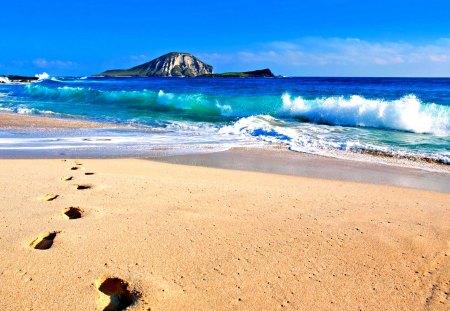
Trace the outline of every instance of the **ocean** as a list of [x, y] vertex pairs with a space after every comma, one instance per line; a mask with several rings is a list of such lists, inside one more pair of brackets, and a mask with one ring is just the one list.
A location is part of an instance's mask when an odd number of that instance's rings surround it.
[[446, 78], [255, 78], [117, 78], [95, 77], [50, 77], [39, 82], [27, 84], [0, 84], [0, 110], [5, 112], [104, 122], [120, 126], [98, 129], [24, 129], [0, 128], [0, 156], [30, 156], [34, 155], [53, 156], [143, 156], [155, 154], [176, 154], [221, 151], [235, 147], [258, 148], [284, 148], [290, 151], [369, 161], [388, 159], [398, 159], [412, 166], [422, 162], [450, 165], [450, 79]]

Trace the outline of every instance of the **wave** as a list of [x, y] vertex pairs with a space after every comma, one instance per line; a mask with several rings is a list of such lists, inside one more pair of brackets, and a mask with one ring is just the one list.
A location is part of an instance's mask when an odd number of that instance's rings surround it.
[[0, 104], [0, 111], [11, 113], [23, 114], [26, 115], [44, 115], [61, 116], [61, 115], [52, 111], [48, 110], [42, 110], [35, 108], [29, 108], [25, 106], [21, 105], [14, 107], [2, 107]]
[[74, 83], [86, 83], [86, 81], [83, 81], [89, 78], [86, 76], [82, 77], [51, 77], [47, 80], [49, 80], [63, 84]]
[[[0, 83], [3, 84], [29, 84], [30, 82], [30, 81], [24, 82], [20, 82], [18, 81], [19, 79], [11, 81], [7, 76], [0, 76]], [[50, 76], [46, 73], [45, 72], [41, 74], [35, 74], [34, 78], [38, 78], [38, 80], [32, 81], [31, 82], [32, 83], [39, 82], [50, 78]], [[28, 80], [27, 78], [26, 80]]]
[[11, 82], [8, 77], [4, 76], [0, 76], [0, 83], [4, 83], [7, 84], [11, 83]]
[[199, 93], [172, 93], [161, 90], [157, 91], [147, 90], [101, 90], [83, 87], [65, 86], [52, 87], [40, 84], [26, 85], [26, 95], [39, 100], [78, 103], [84, 106], [89, 105], [123, 111], [132, 111], [137, 112], [141, 115], [164, 112], [194, 121], [203, 120], [228, 122], [255, 115], [268, 115], [285, 120], [294, 119], [301, 123], [307, 123], [354, 127], [365, 127], [431, 134], [438, 136], [450, 136], [450, 106], [422, 102], [414, 93], [394, 100], [376, 99], [369, 99], [356, 95], [347, 97], [341, 96], [319, 97], [310, 99], [299, 96], [295, 97], [285, 93], [280, 96], [230, 96], [210, 95]]
[[[290, 150], [327, 156], [333, 155], [340, 156], [357, 153], [393, 158], [410, 160], [414, 161], [419, 160], [433, 163], [450, 164], [450, 153], [445, 149], [436, 150], [424, 148], [415, 148], [415, 150], [407, 146], [412, 138], [409, 136], [414, 134], [404, 133], [405, 138], [397, 137], [398, 143], [405, 142], [403, 147], [383, 142], [383, 137], [385, 134], [380, 131], [376, 132], [355, 128], [348, 128], [337, 126], [318, 125], [306, 123], [289, 122], [277, 119], [268, 115], [259, 115], [242, 118], [230, 125], [224, 126], [218, 132], [223, 135], [241, 135], [255, 138], [260, 141], [283, 144], [288, 146]], [[445, 144], [442, 142], [436, 141], [436, 145]], [[436, 137], [435, 140], [444, 139]], [[430, 143], [429, 138], [427, 143]]]
[[51, 77], [50, 80], [54, 82], [58, 82], [63, 83], [66, 82], [55, 77]]
[[[145, 90], [141, 91], [104, 91], [91, 88], [77, 87], [70, 86], [50, 87], [42, 85], [26, 85], [25, 93], [33, 98], [50, 100], [55, 99], [66, 101], [78, 101], [82, 100], [88, 102], [97, 102], [100, 100], [120, 101], [149, 99], [156, 98], [157, 93]], [[50, 81], [57, 82], [64, 82], [55, 78]]]
[[43, 80], [50, 79], [49, 73], [48, 75], [46, 72], [44, 72], [40, 74], [35, 74], [35, 77], [39, 79], [39, 80]]
[[450, 107], [431, 103], [424, 103], [418, 99], [415, 95], [408, 95], [396, 100], [389, 101], [381, 99], [367, 99], [360, 96], [354, 95], [347, 98], [343, 96], [318, 98], [310, 100], [299, 97], [293, 97], [286, 93], [282, 95], [282, 112], [290, 116], [297, 117], [306, 121], [322, 124], [379, 128], [386, 129], [392, 129], [420, 133], [429, 133], [441, 136], [450, 136]]
[[157, 103], [162, 106], [170, 107], [181, 110], [203, 113], [210, 115], [220, 115], [224, 116], [231, 111], [231, 107], [228, 105], [221, 105], [210, 98], [202, 94], [182, 94], [166, 93], [160, 89], [157, 96]]
[[78, 103], [84, 105], [94, 105], [97, 107], [109, 107], [115, 110], [122, 109], [126, 114], [127, 110], [138, 111], [143, 114], [154, 112], [180, 112], [194, 119], [198, 118], [203, 119], [209, 117], [219, 117], [226, 114], [232, 108], [226, 105], [221, 105], [213, 102], [206, 96], [202, 94], [180, 94], [166, 93], [161, 90], [157, 92], [149, 90], [129, 91], [122, 90], [118, 91], [107, 91], [90, 88], [68, 86], [50, 87], [42, 85], [28, 85], [25, 89], [25, 95], [32, 97], [33, 100], [50, 101], [70, 103]]

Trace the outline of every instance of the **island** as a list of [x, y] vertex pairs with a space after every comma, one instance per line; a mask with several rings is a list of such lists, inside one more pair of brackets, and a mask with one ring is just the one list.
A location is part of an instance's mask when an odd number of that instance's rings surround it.
[[245, 78], [253, 78], [258, 77], [271, 78], [276, 77], [269, 68], [259, 70], [239, 72], [213, 73], [213, 66], [207, 64], [196, 57], [189, 53], [175, 52], [170, 52], [143, 64], [127, 69], [118, 69], [110, 70], [94, 75], [100, 77], [213, 77], [228, 78], [232, 77]]
[[126, 76], [135, 77], [193, 77], [210, 74], [213, 72], [213, 67], [203, 62], [191, 54], [178, 52], [171, 52], [154, 59], [149, 62], [124, 70], [108, 70], [102, 73], [96, 75], [96, 76], [117, 77], [122, 77]]

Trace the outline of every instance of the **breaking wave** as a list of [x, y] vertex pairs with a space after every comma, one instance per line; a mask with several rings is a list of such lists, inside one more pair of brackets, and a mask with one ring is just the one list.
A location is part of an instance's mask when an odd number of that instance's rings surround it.
[[45, 72], [44, 72], [40, 74], [37, 74], [34, 76], [40, 80], [45, 80], [50, 78], [49, 74], [48, 74]]
[[40, 84], [26, 85], [26, 94], [34, 99], [86, 104], [98, 107], [109, 107], [134, 110], [143, 114], [148, 113], [162, 112], [175, 114], [181, 112], [181, 116], [194, 121], [199, 120], [205, 120], [229, 122], [242, 118], [259, 115], [269, 115], [282, 120], [293, 119], [300, 123], [307, 123], [397, 130], [418, 133], [427, 133], [439, 136], [450, 136], [450, 106], [422, 102], [414, 93], [394, 100], [374, 99], [369, 99], [356, 95], [346, 97], [342, 96], [319, 97], [310, 99], [300, 96], [294, 97], [287, 93], [280, 96], [215, 96], [198, 93], [172, 93], [163, 91], [141, 90], [128, 91], [122, 90], [105, 91], [91, 88], [66, 86], [50, 87]]
[[[404, 147], [412, 143], [411, 136], [416, 134], [404, 133], [396, 137], [398, 145], [393, 145], [382, 139], [387, 134], [382, 130], [368, 131], [362, 128], [320, 125], [308, 123], [291, 122], [278, 119], [268, 115], [261, 115], [242, 118], [230, 125], [222, 127], [219, 131], [222, 135], [242, 135], [255, 138], [261, 141], [272, 143], [280, 143], [288, 146], [290, 150], [329, 156], [336, 152], [357, 153], [388, 157], [400, 158], [446, 164], [450, 164], [450, 151], [443, 149], [422, 148], [423, 141], [415, 135], [418, 148]], [[447, 138], [435, 137], [428, 137], [426, 144], [432, 142], [438, 146], [446, 144]]]
[[396, 100], [387, 101], [382, 99], [367, 99], [360, 96], [354, 95], [348, 98], [344, 97], [328, 97], [309, 100], [298, 97], [292, 97], [287, 93], [282, 96], [283, 111], [288, 114], [314, 123], [323, 124], [379, 128], [391, 129], [407, 131], [419, 133], [431, 133], [440, 136], [450, 136], [450, 107], [431, 103], [423, 103], [414, 95], [408, 95]]

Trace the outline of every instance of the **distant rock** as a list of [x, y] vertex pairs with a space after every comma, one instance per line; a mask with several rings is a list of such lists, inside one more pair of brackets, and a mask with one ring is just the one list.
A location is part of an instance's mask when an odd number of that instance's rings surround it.
[[229, 72], [218, 74], [210, 74], [202, 75], [202, 77], [224, 77], [222, 78], [231, 77], [235, 77], [246, 78], [250, 77], [254, 78], [257, 77], [272, 78], [276, 76], [271, 72], [271, 70], [266, 68], [266, 69], [242, 72]]
[[39, 77], [32, 77], [13, 75], [7, 75], [5, 76], [0, 76], [0, 83], [27, 83], [34, 82], [39, 80]]
[[213, 72], [213, 67], [203, 62], [194, 56], [188, 53], [172, 52], [152, 60], [152, 61], [134, 67], [127, 70], [109, 70], [99, 74], [96, 76], [121, 77], [127, 76], [142, 77], [149, 77], [153, 76], [160, 77], [193, 77], [210, 74]]

